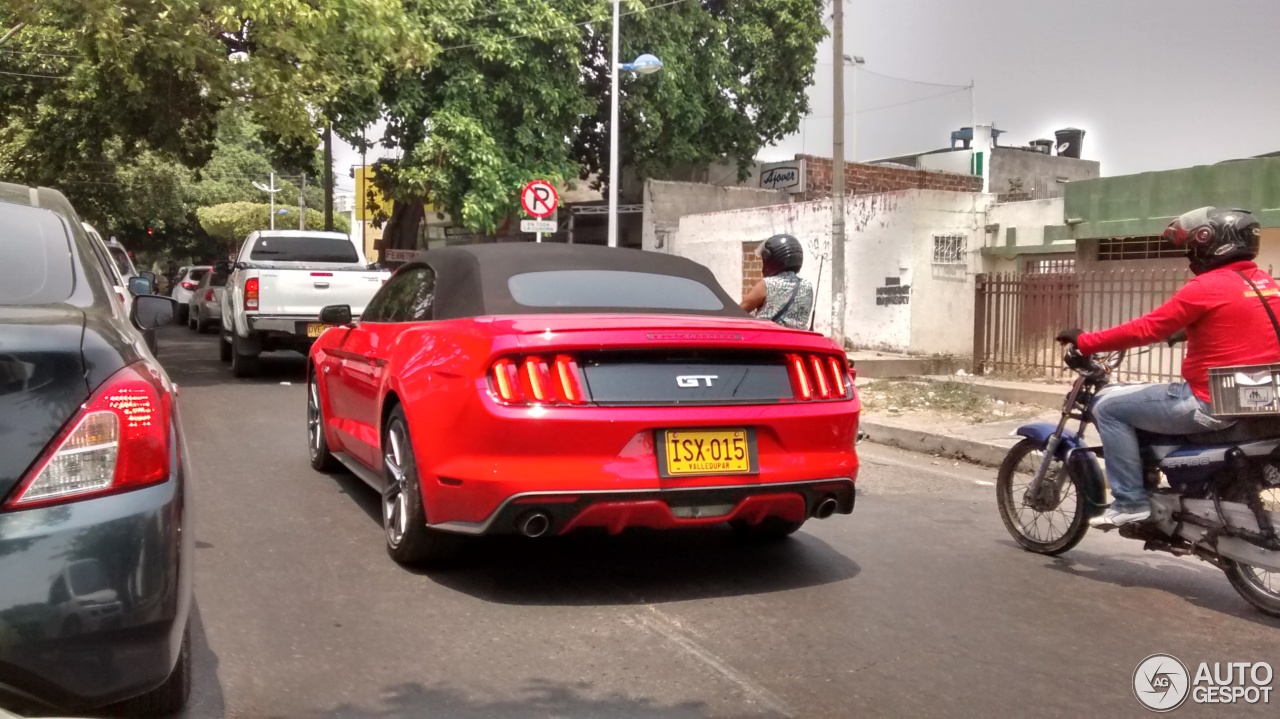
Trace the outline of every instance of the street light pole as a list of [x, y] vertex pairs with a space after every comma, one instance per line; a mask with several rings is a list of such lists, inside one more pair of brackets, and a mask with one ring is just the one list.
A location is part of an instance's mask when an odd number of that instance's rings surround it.
[[831, 252], [833, 305], [831, 323], [831, 333], [840, 347], [844, 349], [845, 299], [845, 210], [844, 195], [845, 191], [844, 102], [843, 0], [834, 0], [832, 43], [833, 47], [833, 117], [832, 158], [832, 229]]
[[611, 99], [609, 132], [610, 136], [610, 158], [608, 188], [609, 193], [608, 214], [608, 247], [618, 247], [618, 220], [617, 216], [619, 171], [618, 166], [619, 128], [619, 34], [620, 0], [613, 0], [611, 75]]

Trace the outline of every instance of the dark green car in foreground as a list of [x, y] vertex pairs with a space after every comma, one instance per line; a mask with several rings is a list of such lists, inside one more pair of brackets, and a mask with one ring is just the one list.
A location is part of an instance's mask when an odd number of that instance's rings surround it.
[[122, 715], [151, 716], [175, 712], [185, 704], [190, 688], [189, 610], [191, 601], [192, 535], [187, 523], [185, 449], [178, 419], [175, 388], [146, 347], [141, 331], [171, 322], [175, 312], [171, 299], [147, 294], [149, 282], [139, 276], [129, 317], [105, 273], [100, 249], [91, 242], [69, 202], [57, 191], [0, 183], [0, 708], [22, 711], [72, 711], [116, 704]]

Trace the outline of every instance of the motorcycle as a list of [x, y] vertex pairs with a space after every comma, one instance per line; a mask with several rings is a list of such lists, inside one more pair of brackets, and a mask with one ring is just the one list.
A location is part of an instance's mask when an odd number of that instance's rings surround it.
[[[1120, 536], [1144, 542], [1144, 549], [1198, 557], [1223, 570], [1235, 590], [1254, 607], [1271, 616], [1280, 617], [1280, 421], [1280, 417], [1242, 419], [1226, 429], [1187, 436], [1164, 436], [1139, 431], [1146, 486], [1151, 492], [1152, 515], [1149, 520], [1120, 526]], [[1089, 530], [1088, 520], [1107, 509], [1107, 487], [1100, 462], [1103, 448], [1085, 443], [1085, 430], [1093, 421], [1090, 406], [1111, 385], [1111, 378], [1123, 360], [1124, 352], [1085, 356], [1072, 346], [1064, 360], [1078, 375], [1066, 397], [1058, 425], [1042, 422], [1023, 425], [1016, 433], [1024, 438], [1009, 450], [997, 474], [997, 500], [1004, 526], [1025, 550], [1054, 557], [1075, 547]], [[1080, 424], [1074, 431], [1067, 426], [1075, 420]]]

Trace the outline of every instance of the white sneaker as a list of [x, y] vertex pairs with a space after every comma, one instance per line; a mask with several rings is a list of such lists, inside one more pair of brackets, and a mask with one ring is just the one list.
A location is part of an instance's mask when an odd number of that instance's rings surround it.
[[1126, 524], [1145, 521], [1150, 518], [1152, 512], [1148, 509], [1136, 512], [1123, 512], [1110, 508], [1102, 515], [1091, 519], [1089, 523], [1093, 527], [1105, 530], [1114, 529]]

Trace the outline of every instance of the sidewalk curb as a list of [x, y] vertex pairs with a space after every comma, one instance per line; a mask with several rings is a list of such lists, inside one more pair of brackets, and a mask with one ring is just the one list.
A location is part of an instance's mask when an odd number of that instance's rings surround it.
[[964, 460], [978, 465], [999, 467], [1008, 451], [1008, 447], [973, 440], [961, 437], [879, 423], [873, 420], [861, 420], [859, 427], [867, 436], [867, 440], [879, 444], [892, 446], [911, 451], [937, 455]]

